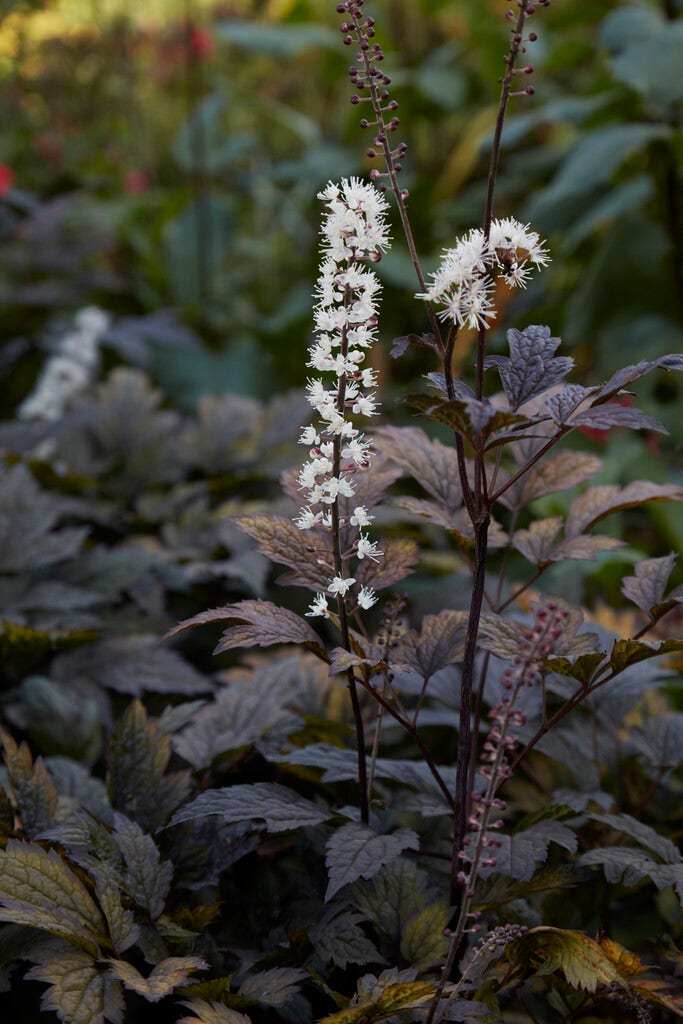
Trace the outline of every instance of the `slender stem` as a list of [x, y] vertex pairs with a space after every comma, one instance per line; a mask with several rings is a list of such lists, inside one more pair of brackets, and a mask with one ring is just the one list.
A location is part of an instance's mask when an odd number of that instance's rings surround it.
[[369, 680], [360, 679], [358, 681], [363, 687], [402, 727], [413, 739], [447, 803], [454, 811], [454, 803], [452, 795], [449, 790], [430, 753], [426, 747], [416, 727], [410, 720], [394, 709], [388, 700], [377, 690], [373, 687]]
[[[454, 430], [454, 437], [458, 469], [464, 504], [473, 523], [475, 519], [475, 502], [470, 488], [465, 457], [463, 437]], [[455, 386], [452, 371], [452, 358], [458, 331], [457, 326], [453, 325], [449, 331], [443, 356], [443, 368], [448, 398], [452, 402], [455, 398]]]
[[[366, 825], [369, 821], [368, 783], [365, 744], [365, 728], [353, 669], [348, 669], [346, 675], [355, 727], [358, 768], [359, 802], [361, 822]], [[335, 574], [338, 578], [344, 576], [342, 532], [340, 523], [339, 498], [331, 504], [331, 534]], [[338, 594], [338, 612], [342, 645], [345, 650], [351, 651], [347, 604], [345, 596]], [[333, 441], [333, 474], [336, 479], [340, 479], [342, 438], [340, 434], [336, 434]], [[339, 377], [336, 407], [338, 412], [343, 416], [346, 400], [346, 373]], [[348, 338], [346, 324], [341, 331], [340, 348], [342, 356], [346, 358], [348, 351]], [[347, 284], [345, 291], [344, 303], [347, 307], [351, 300], [351, 291]]]

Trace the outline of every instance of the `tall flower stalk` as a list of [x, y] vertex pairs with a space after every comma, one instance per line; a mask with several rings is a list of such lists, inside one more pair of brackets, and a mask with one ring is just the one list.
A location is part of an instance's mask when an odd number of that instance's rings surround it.
[[[369, 470], [373, 447], [356, 424], [358, 417], [371, 417], [377, 413], [375, 369], [362, 365], [376, 336], [380, 282], [370, 265], [378, 261], [390, 242], [386, 220], [387, 202], [375, 186], [352, 177], [337, 184], [330, 183], [319, 195], [326, 208], [322, 226], [322, 258], [316, 290], [315, 337], [309, 351], [308, 365], [326, 376], [308, 379], [307, 398], [319, 416], [318, 422], [304, 429], [299, 442], [309, 447], [309, 457], [302, 467], [297, 481], [306, 501], [295, 523], [302, 530], [323, 530], [331, 535], [333, 562], [326, 594], [318, 592], [306, 615], [330, 617], [329, 597], [335, 598], [343, 648], [351, 651], [349, 619], [361, 609], [370, 609], [378, 600], [372, 588], [358, 585], [352, 567], [367, 558], [378, 561], [382, 554], [364, 530], [374, 518], [365, 506], [354, 503], [356, 474]], [[353, 670], [346, 672], [356, 726], [361, 800], [361, 820], [368, 821], [368, 795], [363, 722]]]

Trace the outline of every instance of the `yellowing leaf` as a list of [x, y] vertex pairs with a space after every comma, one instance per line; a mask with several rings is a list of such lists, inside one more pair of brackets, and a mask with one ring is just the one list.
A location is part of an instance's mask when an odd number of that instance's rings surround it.
[[122, 1024], [124, 1008], [121, 984], [108, 973], [99, 969], [87, 953], [76, 949], [67, 949], [49, 955], [40, 963], [36, 965], [25, 975], [26, 979], [48, 983], [50, 987], [44, 993], [41, 999], [41, 1010], [54, 1011], [65, 1024]]
[[427, 982], [414, 981], [395, 984], [388, 986], [375, 1001], [352, 1006], [324, 1018], [319, 1024], [372, 1024], [387, 1019], [401, 1010], [422, 1006], [434, 996], [435, 986]]
[[547, 975], [558, 971], [562, 973], [570, 987], [594, 993], [600, 985], [624, 984], [622, 976], [599, 944], [581, 932], [541, 926], [529, 930], [524, 936], [510, 947], [510, 953], [522, 968], [526, 967], [541, 975]]
[[640, 959], [636, 954], [629, 951], [613, 940], [607, 937], [600, 939], [600, 946], [610, 961], [614, 964], [621, 975], [625, 978], [630, 979], [648, 970], [648, 967], [643, 965]]

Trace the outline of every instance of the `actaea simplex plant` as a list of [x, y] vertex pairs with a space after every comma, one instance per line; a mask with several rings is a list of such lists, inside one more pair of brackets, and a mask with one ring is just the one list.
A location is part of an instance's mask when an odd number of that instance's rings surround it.
[[[426, 1021], [459, 1019], [454, 1000], [471, 997], [472, 978], [525, 934], [523, 925], [486, 927], [486, 916], [473, 909], [478, 882], [496, 871], [504, 836], [504, 784], [531, 750], [567, 715], [634, 664], [668, 649], [641, 639], [683, 596], [666, 591], [675, 556], [646, 560], [623, 582], [623, 593], [647, 614], [647, 622], [632, 638], [616, 640], [610, 652], [601, 650], [597, 635], [584, 630], [582, 612], [556, 596], [538, 595], [526, 616], [505, 614], [554, 562], [592, 557], [621, 545], [614, 537], [589, 532], [608, 513], [652, 501], [683, 499], [679, 486], [644, 483], [586, 488], [572, 501], [567, 515], [533, 519], [528, 506], [539, 497], [584, 483], [599, 467], [595, 456], [558, 446], [575, 428], [664, 430], [657, 420], [618, 400], [625, 388], [650, 371], [683, 369], [683, 356], [671, 355], [625, 367], [601, 386], [564, 383], [574, 361], [555, 354], [560, 342], [545, 325], [507, 331], [510, 356], [486, 355], [488, 333], [496, 319], [495, 284], [521, 287], [550, 260], [544, 243], [530, 226], [493, 214], [503, 123], [511, 98], [532, 96], [527, 49], [537, 38], [527, 24], [550, 0], [520, 0], [505, 15], [512, 25], [493, 137], [483, 220], [444, 252], [440, 267], [426, 279], [408, 213], [409, 196], [400, 179], [406, 143], [395, 142], [399, 121], [373, 19], [365, 15], [363, 0], [337, 3], [344, 43], [355, 54], [349, 73], [363, 128], [371, 134], [366, 156], [377, 163], [368, 182], [351, 177], [323, 188], [322, 258], [316, 291], [315, 338], [309, 350], [307, 392], [317, 418], [300, 436], [309, 456], [301, 468], [284, 475], [284, 487], [301, 508], [295, 520], [265, 515], [242, 516], [238, 522], [266, 556], [290, 570], [281, 582], [309, 588], [315, 595], [306, 617], [328, 619], [341, 642], [331, 650], [306, 619], [271, 602], [247, 600], [194, 617], [176, 628], [213, 621], [233, 621], [217, 650], [284, 643], [302, 643], [347, 681], [356, 734], [359, 823], [369, 833], [382, 721], [390, 716], [409, 735], [451, 818], [449, 946], [429, 992], [402, 1004]], [[428, 375], [430, 391], [407, 399], [422, 417], [452, 430], [452, 447], [433, 441], [419, 428], [377, 427], [371, 440], [363, 431], [363, 420], [378, 413], [376, 372], [366, 362], [378, 332], [380, 283], [372, 267], [389, 246], [389, 197], [396, 206], [416, 278], [416, 321], [426, 313], [429, 331], [397, 340], [394, 356], [416, 343], [429, 351], [438, 365]], [[395, 504], [418, 520], [446, 528], [472, 569], [469, 609], [426, 616], [417, 631], [405, 629], [406, 602], [399, 595], [384, 602], [379, 629], [372, 634], [363, 617], [384, 590], [410, 573], [418, 558], [414, 541], [372, 534], [373, 512], [401, 471], [409, 473], [429, 497], [396, 499]], [[447, 666], [458, 666], [459, 726], [453, 740], [455, 771], [436, 763], [419, 722], [433, 676]], [[477, 330], [473, 388], [452, 376], [453, 357], [461, 327]], [[412, 846], [405, 829], [386, 837], [382, 863]], [[514, 552], [529, 562], [528, 579], [516, 585], [507, 580], [505, 571]], [[492, 400], [484, 393], [487, 370], [497, 373], [503, 390]], [[629, 984], [605, 970], [602, 981], [622, 999]], [[402, 693], [401, 679], [408, 672], [422, 679], [420, 693]], [[563, 678], [560, 688], [548, 685], [553, 673]]]

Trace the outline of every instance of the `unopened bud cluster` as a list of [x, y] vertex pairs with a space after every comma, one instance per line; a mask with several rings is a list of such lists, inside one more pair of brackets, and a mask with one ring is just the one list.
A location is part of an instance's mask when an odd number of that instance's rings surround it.
[[[319, 423], [304, 428], [299, 442], [309, 447], [309, 456], [298, 476], [299, 487], [305, 494], [306, 503], [295, 522], [302, 531], [319, 528], [330, 532], [335, 524], [346, 545], [341, 557], [344, 568], [352, 558], [377, 560], [381, 553], [363, 530], [374, 518], [364, 506], [353, 504], [355, 474], [370, 467], [372, 448], [350, 416], [371, 416], [377, 413], [375, 370], [362, 367], [376, 333], [380, 282], [368, 264], [378, 261], [389, 244], [385, 199], [374, 186], [354, 178], [343, 180], [340, 185], [331, 183], [318, 195], [327, 208], [322, 227], [322, 262], [316, 290], [315, 324], [317, 331], [307, 365], [332, 376], [331, 382], [323, 377], [309, 379], [307, 389], [309, 401], [319, 415]], [[345, 568], [330, 579], [328, 593], [344, 600], [357, 581]], [[355, 596], [355, 606], [368, 609], [377, 601], [373, 589], [361, 586]], [[318, 593], [307, 614], [328, 616], [327, 595]]]
[[375, 31], [373, 18], [362, 16], [363, 0], [348, 0], [337, 5], [337, 12], [346, 16], [340, 27], [345, 45], [350, 46], [355, 43], [359, 48], [355, 56], [356, 63], [349, 67], [349, 79], [355, 91], [349, 100], [353, 105], [370, 104], [372, 113], [360, 119], [360, 128], [373, 130], [372, 144], [365, 151], [369, 159], [383, 157], [387, 166], [386, 172], [374, 168], [370, 173], [371, 180], [378, 182], [379, 191], [385, 192], [388, 186], [380, 180], [390, 177], [401, 199], [407, 198], [408, 192], [404, 189], [398, 190], [396, 175], [402, 169], [400, 162], [407, 152], [407, 146], [403, 141], [393, 146], [389, 140], [390, 135], [398, 129], [400, 121], [396, 113], [398, 102], [390, 97], [388, 88], [392, 80], [379, 65], [385, 59], [381, 45], [374, 40]]
[[441, 265], [434, 274], [426, 292], [420, 293], [416, 297], [443, 307], [438, 314], [441, 319], [452, 321], [456, 327], [466, 326], [473, 329], [486, 328], [496, 315], [493, 299], [496, 278], [501, 277], [511, 287], [525, 287], [534, 267], [539, 268], [549, 263], [549, 254], [538, 234], [513, 218], [492, 221], [488, 238], [482, 229], [474, 229], [458, 240], [454, 247], [444, 249]]
[[525, 715], [517, 705], [518, 696], [525, 687], [532, 687], [540, 682], [544, 659], [560, 648], [568, 617], [568, 611], [553, 600], [544, 605], [536, 609], [533, 624], [524, 634], [520, 643], [520, 651], [502, 675], [501, 685], [505, 693], [488, 714], [493, 724], [484, 743], [480, 759], [479, 774], [487, 781], [484, 793], [472, 793], [472, 812], [468, 820], [469, 833], [464, 840], [464, 848], [458, 853], [463, 865], [457, 880], [464, 885], [467, 897], [473, 896], [473, 888], [480, 867], [496, 867], [495, 851], [501, 842], [489, 832], [502, 828], [502, 819], [491, 820], [493, 811], [503, 811], [507, 804], [496, 796], [497, 790], [512, 773], [510, 755], [519, 742], [511, 729], [523, 727], [526, 721]]

